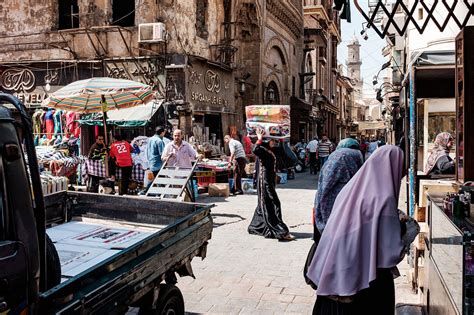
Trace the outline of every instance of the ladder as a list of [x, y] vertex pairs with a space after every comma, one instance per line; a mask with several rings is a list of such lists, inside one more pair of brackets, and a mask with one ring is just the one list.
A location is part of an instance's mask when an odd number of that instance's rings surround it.
[[[191, 168], [184, 168], [173, 166], [167, 166], [167, 160], [158, 173], [146, 194], [147, 197], [153, 197], [165, 200], [175, 200], [182, 201], [183, 199], [182, 195], [187, 186], [188, 182], [192, 176], [198, 162], [193, 160]], [[194, 197], [188, 189], [188, 195], [189, 193], [192, 201]]]

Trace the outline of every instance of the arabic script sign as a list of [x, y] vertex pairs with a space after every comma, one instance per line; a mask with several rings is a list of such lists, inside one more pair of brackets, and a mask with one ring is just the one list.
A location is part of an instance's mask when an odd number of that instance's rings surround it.
[[234, 85], [232, 72], [229, 72], [216, 67], [210, 68], [209, 64], [201, 63], [194, 63], [192, 67], [188, 69], [188, 101], [192, 104], [197, 105], [196, 108], [207, 108], [208, 106], [219, 107], [218, 110], [221, 111], [224, 107], [232, 111], [234, 107]]
[[12, 68], [4, 71], [1, 76], [0, 83], [2, 89], [7, 91], [14, 92], [28, 92], [34, 89], [35, 85], [35, 75], [31, 70], [27, 69], [22, 69]]

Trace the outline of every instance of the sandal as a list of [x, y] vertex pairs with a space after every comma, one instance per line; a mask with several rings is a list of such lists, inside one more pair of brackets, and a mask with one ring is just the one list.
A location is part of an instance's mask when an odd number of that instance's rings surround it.
[[287, 233], [287, 234], [283, 236], [280, 239], [279, 237], [279, 241], [292, 241], [296, 240], [296, 237], [289, 233]]

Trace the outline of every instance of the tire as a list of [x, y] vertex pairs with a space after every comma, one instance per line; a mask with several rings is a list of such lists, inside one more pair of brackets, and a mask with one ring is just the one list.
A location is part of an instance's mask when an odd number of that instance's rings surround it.
[[156, 309], [154, 310], [147, 306], [141, 306], [138, 315], [152, 314], [155, 315], [184, 315], [185, 311], [184, 300], [179, 288], [174, 285], [170, 284], [160, 284], [160, 289], [158, 299], [156, 303]]
[[46, 285], [48, 290], [55, 286], [59, 284], [61, 280], [61, 268], [59, 256], [54, 244], [46, 233], [46, 268], [47, 274]]

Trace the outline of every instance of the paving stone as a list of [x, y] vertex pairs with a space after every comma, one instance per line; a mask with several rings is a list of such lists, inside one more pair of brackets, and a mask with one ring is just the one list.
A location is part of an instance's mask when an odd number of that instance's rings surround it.
[[242, 308], [233, 306], [225, 305], [215, 305], [209, 310], [209, 314], [239, 314], [241, 310], [241, 309]]
[[312, 295], [311, 297], [303, 296], [295, 296], [293, 303], [298, 304], [305, 304], [314, 305], [316, 299]]
[[313, 306], [314, 308], [314, 302], [313, 305], [301, 304], [291, 303], [293, 304], [289, 304], [285, 312], [285, 314], [312, 314]]
[[285, 312], [289, 304], [287, 303], [272, 301], [266, 301], [263, 300], [257, 305], [257, 309], [260, 310], [269, 310], [275, 312], [280, 313], [280, 314]]
[[227, 305], [236, 307], [235, 306], [247, 309], [255, 309], [259, 302], [261, 302], [257, 299], [247, 298], [230, 298], [227, 303]]
[[185, 311], [188, 313], [192, 313], [199, 314], [206, 313], [211, 309], [213, 305], [201, 303], [187, 303], [185, 300]]
[[265, 286], [253, 286], [249, 292], [252, 294], [256, 293], [259, 294], [279, 294], [282, 292], [282, 288]]
[[263, 294], [262, 298], [260, 299], [263, 301], [275, 301], [287, 303], [292, 303], [295, 297], [294, 295], [280, 294], [281, 293], [276, 294], [274, 293], [271, 293], [267, 294]]
[[304, 296], [308, 297], [312, 297], [314, 294], [314, 290], [308, 286], [308, 288], [307, 289], [293, 288], [284, 288], [283, 293], [291, 295]]

